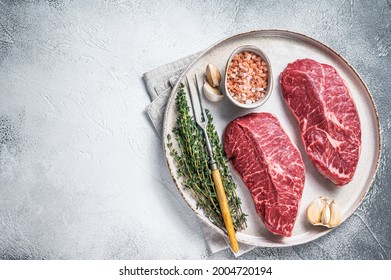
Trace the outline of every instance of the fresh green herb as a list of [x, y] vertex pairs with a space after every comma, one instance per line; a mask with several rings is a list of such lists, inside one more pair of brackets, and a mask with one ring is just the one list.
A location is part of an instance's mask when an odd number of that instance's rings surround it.
[[[171, 155], [174, 159], [178, 169], [178, 173], [184, 184], [193, 194], [197, 202], [197, 208], [201, 208], [212, 223], [219, 227], [224, 228], [224, 223], [219, 206], [211, 172], [209, 165], [209, 160], [202, 132], [191, 115], [189, 109], [183, 85], [182, 84], [176, 98], [176, 107], [178, 115], [176, 122], [176, 126], [172, 131], [178, 146], [178, 152], [173, 146], [172, 138], [170, 134], [167, 135], [167, 144]], [[234, 226], [236, 231], [246, 228], [246, 215], [242, 212], [240, 199], [236, 193], [236, 185], [230, 173], [225, 155], [220, 142], [219, 137], [213, 124], [213, 119], [210, 113], [206, 110], [208, 121], [207, 131], [212, 147], [215, 159], [219, 167], [231, 214]]]

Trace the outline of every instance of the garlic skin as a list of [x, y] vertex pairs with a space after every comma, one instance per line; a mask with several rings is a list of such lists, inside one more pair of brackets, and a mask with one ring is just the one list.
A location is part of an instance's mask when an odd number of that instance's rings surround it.
[[206, 98], [211, 101], [213, 102], [217, 102], [223, 100], [224, 96], [221, 93], [217, 88], [213, 88], [205, 79], [203, 86], [203, 92]]
[[322, 196], [320, 196], [320, 197], [311, 202], [307, 208], [306, 212], [307, 220], [314, 225], [317, 224], [318, 224], [322, 221], [321, 220], [322, 213], [327, 203], [327, 198]]
[[211, 86], [215, 88], [219, 86], [221, 81], [221, 74], [219, 70], [216, 65], [212, 64], [208, 64], [206, 68], [206, 76], [207, 80], [210, 85]]
[[333, 199], [330, 204], [330, 214], [331, 212], [330, 220], [328, 224], [329, 227], [335, 227], [341, 224], [341, 211], [339, 206], [335, 203], [334, 199]]
[[328, 197], [320, 196], [309, 204], [306, 211], [307, 220], [312, 224], [316, 226], [324, 226], [330, 228], [336, 227], [341, 224], [341, 211], [339, 206], [335, 203], [334, 199], [328, 204]]

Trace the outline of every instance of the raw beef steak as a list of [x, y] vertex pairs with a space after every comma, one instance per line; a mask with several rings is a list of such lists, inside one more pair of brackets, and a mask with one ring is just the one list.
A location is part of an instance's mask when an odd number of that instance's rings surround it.
[[228, 158], [231, 162], [234, 168], [240, 176], [251, 193], [257, 212], [270, 232], [287, 237], [291, 236], [295, 221], [298, 213], [299, 205], [302, 195], [305, 179], [305, 168], [300, 154], [298, 150], [292, 143], [275, 116], [269, 113], [252, 113], [236, 119], [227, 125], [224, 134], [224, 148]]
[[359, 117], [356, 107], [349, 90], [340, 76], [332, 66], [320, 63], [310, 59], [301, 59], [289, 64], [280, 76], [280, 81], [284, 98], [299, 124], [302, 139], [307, 153], [318, 171], [337, 185], [341, 186], [350, 182], [354, 175], [358, 162], [361, 149], [361, 130]]

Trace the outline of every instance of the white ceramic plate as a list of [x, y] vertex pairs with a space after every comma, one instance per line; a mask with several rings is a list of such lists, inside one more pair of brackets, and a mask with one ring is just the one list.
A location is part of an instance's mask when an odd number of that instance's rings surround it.
[[[272, 66], [274, 89], [269, 99], [263, 106], [250, 110], [237, 108], [226, 99], [218, 103], [212, 103], [204, 98], [204, 104], [212, 113], [217, 131], [221, 137], [227, 124], [237, 117], [252, 112], [270, 112], [276, 115], [282, 126], [301, 153], [306, 167], [306, 180], [298, 216], [293, 231], [293, 236], [287, 238], [276, 236], [268, 232], [260, 217], [256, 214], [254, 204], [248, 190], [238, 175], [233, 171], [233, 176], [238, 186], [237, 191], [242, 201], [243, 211], [248, 214], [248, 227], [236, 235], [240, 242], [263, 247], [277, 247], [297, 245], [311, 241], [331, 231], [327, 228], [311, 226], [305, 218], [305, 208], [312, 200], [321, 195], [325, 195], [332, 198], [340, 205], [344, 221], [354, 212], [364, 198], [372, 183], [379, 163], [381, 147], [381, 137], [379, 121], [376, 108], [372, 97], [368, 89], [362, 80], [352, 67], [337, 53], [323, 44], [307, 36], [289, 31], [277, 30], [262, 30], [240, 34], [226, 39], [214, 45], [201, 54], [189, 67], [184, 73], [192, 75], [196, 73], [199, 77], [203, 77], [206, 65], [210, 63], [216, 64], [223, 74], [227, 60], [233, 50], [242, 45], [254, 45], [263, 50], [269, 57]], [[289, 63], [300, 58], [309, 58], [332, 65], [344, 79], [352, 94], [357, 107], [361, 122], [362, 134], [362, 151], [353, 181], [341, 188], [335, 186], [316, 171], [304, 150], [295, 119], [283, 102], [279, 80], [279, 75]], [[166, 135], [170, 134], [176, 122], [175, 98], [179, 87], [179, 83], [183, 81], [182, 77], [174, 88], [166, 109], [164, 125], [164, 145], [167, 163], [175, 183], [180, 193], [199, 218], [219, 232], [225, 234], [222, 230], [215, 226], [206, 218], [201, 210], [196, 208], [196, 203], [189, 191], [185, 189], [177, 174], [177, 169], [166, 145]]]

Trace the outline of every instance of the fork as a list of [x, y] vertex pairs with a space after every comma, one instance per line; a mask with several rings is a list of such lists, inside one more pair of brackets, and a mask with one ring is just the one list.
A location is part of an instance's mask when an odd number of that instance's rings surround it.
[[238, 252], [239, 248], [228, 203], [221, 177], [220, 172], [215, 159], [214, 158], [212, 147], [207, 133], [208, 119], [202, 103], [201, 93], [196, 74], [194, 76], [194, 80], [197, 91], [198, 102], [200, 106], [201, 112], [197, 110], [195, 105], [196, 99], [191, 92], [189, 84], [188, 77], [186, 76], [185, 82], [188, 92], [190, 96], [193, 113], [195, 121], [202, 131], [204, 136], [205, 141], [209, 157], [209, 163], [212, 173], [212, 175], [221, 212], [223, 217], [224, 223], [230, 242], [232, 250], [236, 253]]

